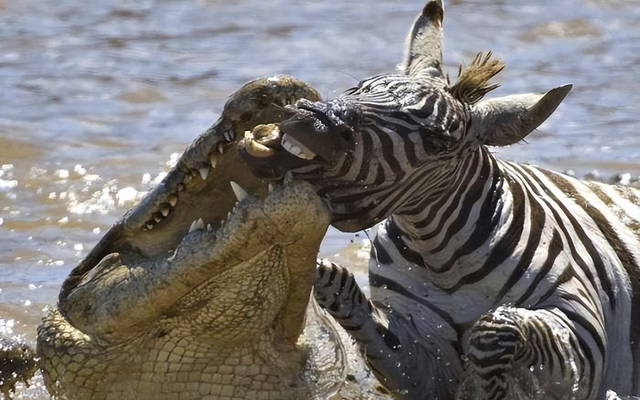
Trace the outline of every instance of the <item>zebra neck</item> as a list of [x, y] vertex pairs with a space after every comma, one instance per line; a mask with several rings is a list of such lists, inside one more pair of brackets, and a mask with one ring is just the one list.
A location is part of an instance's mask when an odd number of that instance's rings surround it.
[[479, 248], [497, 227], [502, 213], [504, 190], [508, 190], [508, 185], [504, 184], [504, 176], [497, 160], [486, 148], [480, 147], [462, 160], [456, 173], [439, 195], [427, 197], [411, 211], [394, 214], [386, 223], [387, 233], [397, 249], [405, 258], [413, 263], [438, 270], [452, 268], [459, 257], [470, 253]]

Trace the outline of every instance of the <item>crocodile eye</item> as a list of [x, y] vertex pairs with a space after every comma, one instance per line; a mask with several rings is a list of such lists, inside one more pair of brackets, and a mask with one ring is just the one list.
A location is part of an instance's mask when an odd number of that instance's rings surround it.
[[265, 107], [271, 104], [270, 97], [267, 93], [264, 93], [259, 96], [258, 101], [260, 105], [260, 106]]

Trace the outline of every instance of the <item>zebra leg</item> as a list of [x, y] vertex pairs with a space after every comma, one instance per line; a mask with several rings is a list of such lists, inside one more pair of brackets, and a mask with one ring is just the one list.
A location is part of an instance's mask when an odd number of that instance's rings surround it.
[[363, 350], [368, 364], [380, 382], [399, 399], [452, 399], [457, 381], [449, 362], [440, 357], [438, 347], [432, 339], [422, 337], [417, 331], [411, 317], [387, 309], [382, 305], [370, 301], [358, 286], [353, 275], [346, 268], [325, 260], [318, 260], [314, 289], [315, 299], [356, 341]]
[[500, 307], [496, 310], [485, 314], [465, 333], [463, 344], [467, 361], [467, 369], [464, 382], [460, 387], [458, 397], [462, 399], [486, 400], [493, 399], [591, 399], [598, 390], [587, 383], [596, 379], [596, 371], [592, 371], [583, 363], [586, 358], [575, 331], [571, 327], [571, 321], [559, 309], [545, 310], [529, 310], [521, 308]]

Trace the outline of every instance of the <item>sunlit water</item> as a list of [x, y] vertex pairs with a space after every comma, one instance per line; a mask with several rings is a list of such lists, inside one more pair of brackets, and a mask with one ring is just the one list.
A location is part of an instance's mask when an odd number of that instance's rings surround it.
[[[227, 96], [247, 80], [263, 75], [286, 72], [311, 83], [326, 97], [334, 96], [367, 76], [393, 69], [401, 58], [403, 37], [423, 1], [317, 0], [310, 2], [239, 0], [110, 1], [96, 2], [33, 0], [0, 0], [0, 334], [21, 335], [33, 342], [36, 326], [46, 305], [54, 303], [62, 280], [116, 219], [154, 185], [191, 140], [216, 119]], [[474, 0], [446, 1], [446, 44], [445, 61], [454, 77], [457, 63], [470, 60], [477, 51], [490, 49], [507, 63], [500, 94], [528, 91], [542, 91], [571, 81], [575, 86], [573, 92], [547, 124], [521, 144], [498, 151], [501, 157], [584, 174], [596, 169], [605, 177], [627, 171], [635, 182], [640, 172], [640, 3], [636, 0]], [[331, 230], [323, 246], [323, 255], [363, 268], [367, 260], [358, 238]], [[42, 396], [40, 388], [21, 395]]]

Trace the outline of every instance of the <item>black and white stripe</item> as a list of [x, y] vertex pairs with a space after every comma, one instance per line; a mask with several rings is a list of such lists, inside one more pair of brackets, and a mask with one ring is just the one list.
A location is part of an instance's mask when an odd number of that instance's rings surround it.
[[[389, 387], [401, 391], [406, 398], [453, 398], [455, 386], [462, 398], [501, 399], [514, 393], [543, 392], [550, 398], [602, 399], [609, 388], [623, 394], [640, 394], [640, 193], [634, 189], [580, 181], [558, 173], [496, 159], [480, 141], [469, 135], [469, 108], [450, 96], [437, 79], [423, 79], [416, 83], [413, 77], [390, 75], [372, 78], [338, 100], [357, 105], [360, 112], [357, 127], [353, 129], [354, 150], [343, 157], [340, 163], [314, 177], [305, 175], [332, 204], [336, 226], [356, 230], [380, 222], [373, 240], [374, 254], [370, 270], [373, 301], [389, 306], [380, 309], [366, 301], [350, 276], [337, 292], [344, 298], [326, 306], [345, 328], [369, 348], [367, 352], [372, 367]], [[421, 379], [408, 385], [402, 377], [415, 372], [418, 364], [422, 370]], [[400, 347], [383, 349], [388, 332], [400, 341]], [[367, 312], [382, 315], [383, 324], [365, 324]], [[400, 368], [387, 360], [394, 358], [406, 360]], [[380, 343], [373, 339], [374, 332], [386, 332]], [[360, 316], [356, 324], [351, 315]], [[316, 285], [321, 294], [327, 291]]]
[[332, 207], [334, 227], [350, 232], [375, 226], [369, 275], [372, 300], [366, 299], [347, 270], [327, 263], [319, 264], [316, 298], [363, 346], [371, 366], [381, 382], [403, 399], [604, 399], [608, 389], [623, 395], [640, 395], [640, 192], [631, 188], [580, 181], [564, 175], [531, 166], [497, 160], [486, 146], [507, 146], [521, 141], [551, 115], [572, 88], [568, 84], [541, 94], [525, 94], [482, 100], [484, 95], [498, 86], [487, 83], [504, 65], [480, 53], [452, 87], [441, 71], [442, 1], [430, 0], [416, 20], [407, 40], [403, 73], [381, 75], [368, 79], [333, 101], [297, 104], [309, 115], [315, 115], [323, 134], [339, 135], [350, 147], [330, 162], [308, 164], [292, 173], [312, 183]]

